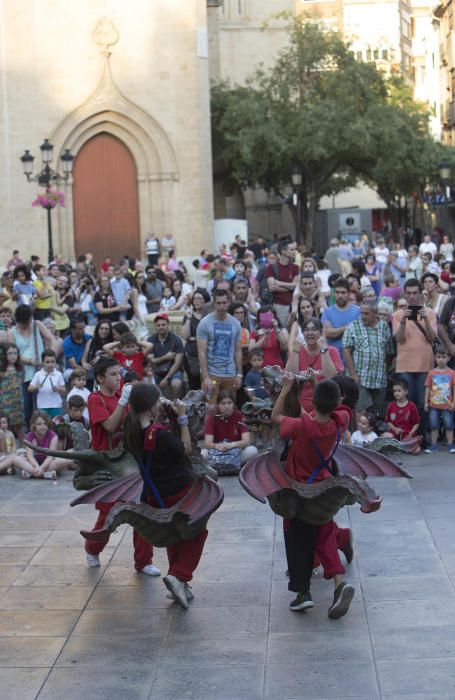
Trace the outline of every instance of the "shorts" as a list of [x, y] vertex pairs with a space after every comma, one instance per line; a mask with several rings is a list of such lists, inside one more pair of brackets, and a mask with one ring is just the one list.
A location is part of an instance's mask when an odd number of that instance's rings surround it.
[[359, 398], [356, 407], [356, 411], [361, 412], [371, 409], [376, 413], [384, 414], [385, 404], [386, 388], [376, 388], [378, 389], [367, 388], [360, 385], [359, 388]]
[[[177, 380], [181, 380], [179, 381], [183, 382], [183, 372], [179, 370], [178, 370], [170, 377], [170, 381]], [[156, 384], [158, 384], [165, 378], [166, 374], [162, 374], [162, 375], [155, 374], [154, 377]]]
[[438, 409], [430, 407], [429, 416], [429, 422], [431, 430], [438, 430], [440, 426], [441, 416], [446, 430], [454, 430], [454, 416], [451, 410], [447, 409]]
[[56, 417], [61, 415], [61, 408], [41, 408], [43, 409], [38, 409], [45, 413], [52, 418]]

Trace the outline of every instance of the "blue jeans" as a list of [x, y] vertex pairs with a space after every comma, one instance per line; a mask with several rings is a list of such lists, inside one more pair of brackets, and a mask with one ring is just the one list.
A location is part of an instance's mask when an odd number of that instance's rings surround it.
[[454, 416], [451, 410], [447, 409], [436, 409], [430, 407], [429, 416], [429, 422], [431, 430], [438, 430], [440, 426], [441, 415], [442, 417], [444, 426], [446, 430], [453, 430], [454, 426]]

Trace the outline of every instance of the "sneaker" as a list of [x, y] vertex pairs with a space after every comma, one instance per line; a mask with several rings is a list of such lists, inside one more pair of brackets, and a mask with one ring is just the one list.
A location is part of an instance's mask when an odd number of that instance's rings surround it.
[[437, 445], [431, 445], [424, 450], [424, 453], [429, 454], [430, 454], [434, 453], [438, 451]]
[[296, 598], [291, 602], [289, 607], [293, 611], [299, 611], [309, 609], [314, 607], [314, 603], [311, 596], [310, 592], [302, 592], [297, 594]]
[[451, 454], [455, 454], [455, 445], [452, 445], [448, 446], [448, 452]]
[[354, 557], [354, 553], [353, 542], [354, 541], [353, 534], [351, 530], [349, 530], [349, 537], [348, 542], [345, 547], [341, 550], [343, 553], [345, 557], [348, 564], [352, 563]]
[[100, 556], [96, 555], [87, 554], [86, 556], [87, 566], [91, 568], [97, 567], [101, 566], [99, 557]]
[[176, 577], [172, 575], [168, 575], [163, 578], [163, 582], [169, 591], [173, 594], [174, 598], [185, 610], [188, 609], [188, 599], [187, 599], [185, 583]]
[[47, 471], [49, 472], [44, 472], [43, 477], [45, 479], [55, 480], [57, 479], [57, 475], [56, 471]]
[[139, 571], [139, 573], [143, 573], [147, 575], [156, 577], [161, 575], [161, 571], [153, 564], [149, 564]]
[[343, 582], [341, 582], [335, 590], [333, 602], [328, 611], [328, 617], [331, 619], [338, 619], [344, 616], [348, 611], [355, 592], [354, 587], [350, 584]]
[[[185, 582], [184, 587], [185, 585], [185, 592], [187, 599], [188, 602], [190, 602], [194, 599], [194, 595], [189, 584]], [[173, 593], [169, 592], [170, 593], [166, 594], [166, 598], [171, 600], [178, 601]]]

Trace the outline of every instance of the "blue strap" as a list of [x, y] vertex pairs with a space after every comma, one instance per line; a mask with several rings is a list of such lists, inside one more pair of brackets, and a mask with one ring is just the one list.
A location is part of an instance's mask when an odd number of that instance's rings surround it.
[[144, 481], [144, 485], [149, 487], [158, 503], [160, 508], [166, 508], [165, 504], [161, 497], [157, 488], [150, 476], [150, 471], [152, 460], [152, 452], [147, 450], [146, 464], [138, 457], [135, 458], [140, 468], [141, 475]]
[[310, 477], [307, 481], [307, 483], [312, 483], [321, 470], [325, 467], [333, 476], [333, 472], [330, 465], [330, 462], [339, 444], [341, 435], [340, 434], [340, 430], [338, 427], [337, 434], [337, 438], [336, 443], [329, 457], [326, 459], [323, 455], [315, 441], [311, 437], [311, 442], [318, 455], [320, 459], [320, 463], [318, 467], [314, 470]]

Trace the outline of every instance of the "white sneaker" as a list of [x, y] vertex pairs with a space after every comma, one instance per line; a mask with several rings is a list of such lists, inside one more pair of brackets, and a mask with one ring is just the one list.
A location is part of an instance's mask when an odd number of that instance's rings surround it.
[[163, 578], [163, 582], [168, 589], [173, 595], [175, 599], [185, 610], [188, 609], [188, 601], [184, 582], [179, 580], [178, 578], [172, 575], [168, 575]]
[[44, 479], [56, 480], [57, 479], [57, 475], [56, 471], [48, 471], [50, 472], [45, 472], [43, 475]]
[[86, 554], [86, 556], [87, 566], [91, 568], [97, 567], [101, 567], [99, 556], [97, 555]]
[[[185, 592], [187, 599], [188, 603], [194, 599], [194, 595], [188, 583], [184, 583], [185, 588]], [[172, 600], [176, 601], [177, 600], [174, 594], [170, 592], [166, 596], [166, 598]]]
[[150, 576], [160, 576], [161, 572], [156, 566], [152, 564], [147, 564], [141, 571], [140, 569], [140, 573], [143, 573]]

